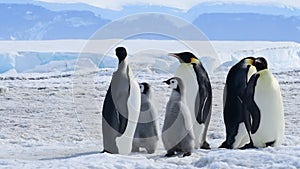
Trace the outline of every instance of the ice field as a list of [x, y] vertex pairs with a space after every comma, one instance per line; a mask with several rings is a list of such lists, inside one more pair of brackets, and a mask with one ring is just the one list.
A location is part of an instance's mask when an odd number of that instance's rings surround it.
[[[95, 42], [93, 47], [86, 46], [87, 41], [44, 41], [14, 42], [14, 48], [10, 42], [0, 41], [0, 103], [0, 168], [119, 168], [251, 168], [300, 168], [300, 118], [298, 114], [300, 106], [300, 44], [289, 42], [225, 42], [217, 41], [210, 44], [198, 42], [191, 42], [193, 48], [199, 49], [200, 59], [209, 71], [213, 92], [212, 118], [209, 126], [208, 141], [211, 145], [212, 150], [195, 150], [190, 157], [177, 156], [169, 158], [164, 157], [165, 152], [160, 139], [160, 144], [154, 154], [148, 154], [144, 151], [137, 153], [133, 153], [127, 156], [123, 155], [101, 154], [102, 148], [101, 112], [103, 102], [112, 74], [115, 69], [117, 60], [114, 56], [113, 48], [105, 53], [97, 53], [103, 42]], [[280, 83], [285, 114], [285, 139], [282, 146], [259, 149], [239, 150], [229, 150], [216, 148], [225, 140], [225, 131], [222, 112], [222, 97], [225, 80], [228, 69], [240, 59], [247, 56], [265, 56], [270, 64], [270, 68]], [[160, 117], [160, 122], [162, 126], [166, 103], [167, 103], [171, 90], [161, 82], [171, 77], [178, 64], [177, 60], [165, 55], [169, 52], [175, 52], [186, 50], [188, 46], [182, 43], [167, 41], [132, 40], [118, 43], [128, 48], [129, 60], [138, 82], [149, 82], [152, 86], [157, 100]], [[204, 46], [212, 46], [213, 50]]]

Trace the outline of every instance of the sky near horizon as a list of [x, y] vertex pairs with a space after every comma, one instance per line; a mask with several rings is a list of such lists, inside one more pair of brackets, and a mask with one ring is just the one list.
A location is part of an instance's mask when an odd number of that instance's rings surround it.
[[154, 5], [171, 7], [185, 11], [189, 10], [189, 9], [198, 4], [203, 3], [221, 3], [219, 4], [226, 3], [248, 4], [255, 5], [271, 5], [275, 6], [300, 9], [300, 1], [298, 0], [183, 0], [178, 1], [170, 0], [108, 0], [54, 0], [32, 0], [35, 1], [45, 2], [52, 3], [82, 3], [101, 8], [115, 10], [122, 10], [124, 6], [129, 5]]

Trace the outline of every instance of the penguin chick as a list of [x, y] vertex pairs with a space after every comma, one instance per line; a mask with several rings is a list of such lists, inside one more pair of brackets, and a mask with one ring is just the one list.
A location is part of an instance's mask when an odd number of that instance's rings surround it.
[[174, 77], [164, 82], [167, 84], [173, 89], [171, 95], [167, 104], [165, 118], [163, 127], [162, 132], [162, 139], [164, 146], [167, 151], [166, 157], [169, 157], [175, 155], [175, 153], [183, 153], [183, 156], [188, 156], [192, 153], [194, 146], [193, 122], [189, 111], [184, 100], [184, 93], [185, 95], [183, 83], [181, 79], [177, 77]]
[[151, 86], [147, 83], [143, 82], [145, 83], [139, 83], [140, 88], [141, 92], [141, 103], [140, 114], [132, 145], [132, 152], [138, 152], [140, 147], [141, 148], [145, 148], [149, 154], [150, 154], [154, 153], [157, 146], [157, 143], [159, 139], [158, 134], [158, 115], [157, 111], [155, 107], [154, 101], [152, 97], [152, 91]]

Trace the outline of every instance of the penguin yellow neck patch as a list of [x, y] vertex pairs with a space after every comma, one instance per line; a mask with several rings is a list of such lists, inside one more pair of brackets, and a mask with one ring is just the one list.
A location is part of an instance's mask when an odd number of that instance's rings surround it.
[[246, 59], [246, 63], [250, 65], [253, 65], [254, 61], [251, 59]]
[[191, 62], [189, 63], [199, 64], [199, 60], [195, 58], [191, 58]]

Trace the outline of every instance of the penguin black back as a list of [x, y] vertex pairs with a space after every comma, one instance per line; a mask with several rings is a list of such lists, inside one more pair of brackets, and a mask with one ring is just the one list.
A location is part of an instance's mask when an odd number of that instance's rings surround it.
[[[247, 85], [247, 74], [251, 65], [254, 64], [255, 57], [248, 57], [246, 58], [245, 58], [240, 61], [230, 69], [226, 79], [226, 85], [231, 87], [227, 87], [227, 92], [229, 95], [234, 94], [234, 95], [238, 95], [241, 97], [243, 97], [244, 91]], [[232, 98], [230, 95], [229, 98]]]
[[221, 148], [240, 148], [244, 146], [250, 138], [249, 137], [250, 124], [248, 122], [249, 114], [246, 109], [244, 103], [245, 97], [245, 93], [247, 85], [248, 80], [253, 73], [254, 69], [253, 65], [255, 60], [256, 59], [252, 57], [248, 57], [243, 59], [233, 66], [229, 71], [226, 79], [226, 83], [224, 89], [223, 98], [224, 106], [223, 115], [225, 124], [226, 132], [226, 140], [222, 143]]

